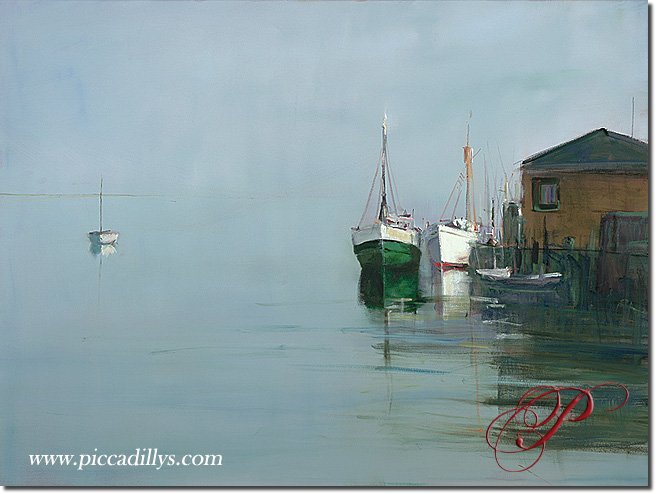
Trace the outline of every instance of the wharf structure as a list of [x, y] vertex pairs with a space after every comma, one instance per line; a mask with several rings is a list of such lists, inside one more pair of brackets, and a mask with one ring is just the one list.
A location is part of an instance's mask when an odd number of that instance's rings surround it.
[[602, 128], [525, 158], [521, 164], [522, 197], [520, 202], [507, 204], [504, 208], [502, 249], [478, 245], [472, 253], [471, 266], [490, 267], [491, 259], [497, 257], [496, 265], [505, 264], [518, 273], [562, 272], [564, 282], [560, 290], [559, 301], [577, 307], [620, 302], [646, 309], [648, 298], [648, 180], [649, 147], [648, 143]]

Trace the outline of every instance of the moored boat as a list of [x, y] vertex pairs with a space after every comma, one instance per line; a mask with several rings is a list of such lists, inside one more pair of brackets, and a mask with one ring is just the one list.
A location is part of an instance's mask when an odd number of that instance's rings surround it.
[[502, 280], [510, 278], [512, 270], [507, 267], [505, 268], [476, 269], [476, 273], [478, 274], [484, 279], [494, 281]]
[[118, 232], [110, 230], [105, 230], [101, 231], [97, 231], [89, 232], [89, 237], [92, 241], [101, 245], [107, 245], [115, 243], [117, 240], [119, 235]]
[[89, 232], [88, 236], [91, 242], [100, 245], [112, 245], [118, 240], [119, 232], [112, 230], [103, 230], [103, 194], [102, 189], [103, 185], [103, 181], [101, 176], [99, 199], [99, 230]]
[[[387, 155], [387, 118], [385, 117], [382, 128], [382, 150], [379, 162], [365, 210], [358, 226], [352, 228], [352, 240], [354, 252], [359, 262], [363, 272], [380, 273], [388, 269], [401, 270], [418, 270], [420, 255], [420, 229], [415, 226], [413, 216], [406, 211], [399, 213], [389, 170], [389, 163]], [[377, 214], [371, 223], [365, 223], [365, 216], [372, 199], [372, 194], [380, 171], [380, 191], [376, 208]], [[391, 198], [388, 202], [388, 191]]]
[[[468, 266], [472, 243], [477, 242], [479, 226], [476, 222], [476, 215], [473, 197], [473, 151], [469, 144], [469, 127], [468, 125], [466, 144], [463, 148], [464, 152], [466, 195], [466, 218], [453, 218], [449, 220], [442, 220], [438, 223], [429, 226], [423, 234], [427, 245], [427, 251], [430, 256], [431, 264], [436, 268], [443, 270], [455, 268], [464, 268]], [[463, 176], [460, 174], [444, 209], [446, 211], [455, 190], [459, 188], [458, 196], [453, 211], [455, 212], [461, 191]]]
[[[509, 287], [526, 288], [532, 288], [551, 287], [561, 282], [563, 277], [562, 273], [556, 272], [537, 274], [510, 274], [509, 268], [502, 269], [501, 268], [493, 270], [476, 270], [483, 280], [505, 286]], [[491, 271], [498, 271], [498, 273], [491, 273]]]
[[464, 219], [460, 218], [447, 223], [441, 223], [430, 225], [427, 229], [425, 235], [427, 243], [427, 250], [430, 256], [432, 265], [435, 267], [443, 270], [453, 268], [463, 268], [468, 265], [471, 248], [471, 243], [476, 241], [477, 234], [472, 225]]

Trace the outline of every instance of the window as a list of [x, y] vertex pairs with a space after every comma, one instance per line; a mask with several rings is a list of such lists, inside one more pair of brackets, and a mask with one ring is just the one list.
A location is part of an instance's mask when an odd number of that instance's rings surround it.
[[560, 209], [559, 190], [559, 180], [555, 178], [534, 178], [532, 182], [532, 191], [533, 211], [555, 211]]

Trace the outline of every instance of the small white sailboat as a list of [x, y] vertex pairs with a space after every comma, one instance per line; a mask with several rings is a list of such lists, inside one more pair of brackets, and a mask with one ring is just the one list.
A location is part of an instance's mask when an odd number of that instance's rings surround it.
[[99, 199], [99, 230], [89, 232], [88, 236], [91, 242], [100, 245], [112, 245], [118, 240], [119, 232], [112, 230], [103, 230], [103, 192], [102, 194], [103, 180], [101, 176]]

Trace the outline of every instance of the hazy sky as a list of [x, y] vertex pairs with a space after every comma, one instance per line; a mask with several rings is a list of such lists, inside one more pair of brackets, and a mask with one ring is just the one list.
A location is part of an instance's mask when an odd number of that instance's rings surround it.
[[381, 116], [388, 113], [390, 154], [403, 206], [418, 209], [418, 215], [437, 216], [462, 166], [462, 147], [470, 110], [472, 147], [481, 150], [475, 163], [478, 183], [482, 183], [483, 163], [501, 182], [501, 158], [507, 171], [528, 155], [600, 127], [631, 134], [631, 97], [635, 98], [635, 137], [647, 139], [648, 71], [647, 2], [562, 2], [137, 2], [1, 1], [0, 14], [0, 192], [47, 193], [95, 192], [102, 172], [108, 192], [186, 194], [190, 193], [264, 197], [295, 195], [301, 197], [329, 196], [353, 206], [356, 222], [366, 197], [379, 153]]

